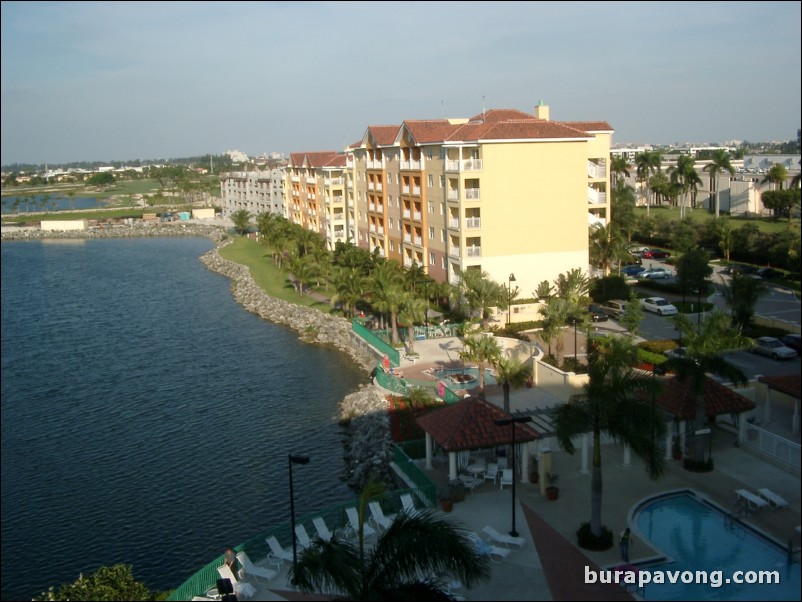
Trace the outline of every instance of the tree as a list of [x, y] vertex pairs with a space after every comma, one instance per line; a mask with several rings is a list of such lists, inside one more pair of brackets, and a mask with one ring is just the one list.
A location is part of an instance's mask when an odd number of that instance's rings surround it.
[[414, 340], [415, 342], [414, 327], [415, 323], [423, 323], [426, 318], [426, 313], [428, 306], [427, 301], [421, 298], [417, 298], [411, 295], [407, 295], [405, 299], [401, 310], [399, 314], [399, 319], [407, 325], [407, 343], [409, 353], [414, 353]]
[[512, 388], [519, 388], [525, 384], [532, 376], [532, 370], [527, 364], [512, 357], [500, 357], [494, 363], [494, 367], [496, 371], [496, 381], [502, 385], [503, 397], [503, 407], [505, 412], [510, 413], [510, 392]]
[[775, 216], [787, 216], [788, 220], [788, 226], [790, 228], [793, 210], [792, 209], [800, 204], [800, 189], [792, 189], [768, 191], [762, 194], [761, 198], [763, 205], [767, 208], [772, 210]]
[[734, 272], [728, 286], [723, 286], [722, 293], [731, 312], [733, 324], [742, 331], [750, 327], [754, 317], [755, 305], [760, 296], [768, 291], [762, 281], [741, 272]]
[[377, 311], [390, 315], [391, 342], [394, 346], [399, 340], [397, 329], [397, 316], [404, 299], [404, 275], [397, 263], [382, 259], [374, 269], [369, 280], [369, 286], [371, 298], [371, 303]]
[[682, 292], [684, 302], [687, 293], [695, 291], [700, 305], [699, 310], [701, 313], [701, 295], [707, 288], [707, 280], [714, 270], [709, 264], [709, 258], [706, 252], [697, 248], [684, 253], [676, 264], [676, 277]]
[[464, 270], [461, 276], [461, 288], [472, 318], [476, 312], [483, 322], [488, 318], [491, 307], [505, 307], [508, 303], [506, 288], [491, 280], [488, 274], [479, 270]]
[[110, 172], [100, 172], [95, 174], [94, 174], [87, 179], [86, 184], [93, 186], [102, 186], [114, 184], [115, 180], [114, 175]]
[[111, 600], [148, 601], [164, 598], [157, 598], [156, 593], [152, 592], [143, 584], [135, 580], [132, 567], [123, 563], [111, 566], [102, 566], [93, 574], [86, 576], [81, 574], [77, 580], [70, 584], [64, 584], [57, 589], [53, 587], [33, 599], [41, 601], [96, 600], [96, 601]]
[[231, 219], [237, 232], [241, 235], [245, 235], [249, 229], [249, 223], [252, 216], [246, 209], [242, 209], [234, 212], [230, 215], [230, 219]]
[[719, 175], [726, 171], [732, 175], [736, 172], [731, 164], [731, 158], [728, 152], [722, 149], [717, 149], [714, 152], [710, 162], [702, 169], [710, 174], [710, 188], [711, 192], [714, 196], [715, 208], [715, 216], [717, 220], [720, 212], [720, 205], [717, 187], [717, 179]]
[[660, 172], [662, 158], [660, 153], [656, 151], [646, 151], [635, 156], [636, 174], [637, 181], [641, 183], [641, 190], [644, 191], [647, 211], [647, 215], [649, 215], [650, 199], [650, 179], [652, 175]]
[[367, 280], [356, 268], [335, 266], [332, 279], [332, 284], [337, 292], [331, 298], [332, 304], [341, 303], [345, 317], [353, 317], [357, 302], [364, 298], [365, 293], [367, 289]]
[[375, 485], [369, 484], [360, 497], [358, 510], [360, 529], [356, 543], [352, 543], [337, 533], [328, 541], [317, 538], [311, 547], [303, 551], [291, 573], [291, 580], [304, 592], [314, 592], [349, 600], [451, 600], [446, 590], [449, 579], [457, 579], [470, 588], [490, 577], [489, 557], [480, 555], [464, 529], [431, 510], [422, 510], [412, 515], [402, 510], [389, 528], [380, 534], [376, 543], [369, 551], [365, 550], [362, 528], [367, 503], [377, 490]]
[[[702, 429], [706, 421], [705, 408], [704, 383], [708, 372], [725, 378], [737, 384], [746, 385], [747, 380], [745, 374], [738, 368], [723, 358], [723, 352], [749, 347], [752, 341], [741, 335], [740, 330], [733, 328], [730, 318], [723, 312], [714, 309], [695, 330], [687, 314], [678, 314], [673, 318], [685, 341], [686, 353], [683, 357], [669, 359], [661, 366], [668, 371], [676, 372], [680, 380], [688, 383], [695, 398], [695, 421], [693, 431]], [[694, 462], [700, 466], [704, 463], [704, 454], [707, 447], [705, 435], [694, 436]]]
[[733, 237], [734, 227], [729, 219], [724, 219], [714, 222], [715, 228], [714, 232], [718, 238], [718, 247], [724, 255], [726, 261], [730, 262], [730, 255], [733, 245]]
[[[669, 173], [671, 180], [680, 186], [682, 194], [687, 195], [691, 188], [691, 183], [698, 178], [695, 168], [695, 163], [693, 159], [690, 155], [680, 155], [675, 166], [669, 169]], [[680, 219], [685, 217], [685, 205], [684, 201], [680, 206]]]
[[494, 364], [501, 358], [502, 350], [498, 341], [493, 336], [485, 336], [481, 333], [473, 336], [466, 336], [463, 341], [464, 346], [460, 354], [460, 359], [476, 362], [478, 366], [479, 396], [484, 399], [485, 383], [485, 369], [488, 364]]
[[534, 294], [537, 299], [548, 300], [552, 296], [553, 292], [553, 288], [549, 281], [545, 280], [538, 284], [537, 288]]
[[541, 335], [548, 347], [549, 355], [551, 355], [551, 342], [556, 340], [557, 363], [562, 366], [563, 358], [564, 340], [562, 331], [566, 324], [571, 313], [569, 304], [564, 298], [558, 297], [553, 297], [545, 304], [540, 307], [539, 312], [543, 317], [543, 326]]
[[590, 253], [591, 263], [602, 270], [605, 277], [609, 274], [611, 263], [615, 260], [627, 255], [626, 241], [618, 227], [613, 223], [602, 225], [598, 223], [591, 226], [590, 237]]
[[783, 164], [774, 163], [766, 175], [760, 183], [768, 183], [776, 185], [776, 190], [782, 190], [785, 182], [788, 177], [788, 171]]
[[612, 157], [610, 163], [610, 173], [614, 176], [616, 187], [619, 188], [624, 186], [624, 178], [630, 175], [629, 170], [630, 166], [626, 158], [621, 156], [616, 157]]
[[635, 290], [631, 290], [625, 307], [624, 312], [619, 321], [631, 334], [637, 335], [641, 323], [644, 315], [644, 311], [637, 294]]
[[556, 408], [552, 415], [558, 441], [565, 451], [572, 454], [576, 451], [573, 442], [575, 437], [590, 432], [593, 437], [593, 452], [591, 486], [591, 509], [590, 532], [597, 540], [602, 538], [604, 529], [601, 516], [602, 502], [602, 456], [601, 439], [604, 434], [628, 446], [645, 464], [650, 478], [655, 479], [662, 475], [665, 469], [665, 461], [657, 443], [665, 433], [666, 426], [655, 407], [637, 394], [656, 386], [651, 375], [632, 369], [637, 354], [630, 338], [610, 338], [592, 344], [588, 351], [588, 368], [589, 380], [584, 387], [585, 393]]

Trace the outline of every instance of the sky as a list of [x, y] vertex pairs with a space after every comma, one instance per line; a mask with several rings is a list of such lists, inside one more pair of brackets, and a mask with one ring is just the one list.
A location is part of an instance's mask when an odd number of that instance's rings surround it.
[[613, 144], [713, 143], [732, 140], [777, 141], [795, 140], [801, 120], [800, 2], [195, 2], [1, 2], [1, 164], [164, 159], [222, 153], [235, 148], [251, 155], [341, 149], [362, 137], [368, 125], [400, 124], [403, 120], [469, 117], [491, 108], [513, 108], [531, 112], [539, 101], [549, 105], [551, 119], [559, 121], [603, 120], [615, 129]]

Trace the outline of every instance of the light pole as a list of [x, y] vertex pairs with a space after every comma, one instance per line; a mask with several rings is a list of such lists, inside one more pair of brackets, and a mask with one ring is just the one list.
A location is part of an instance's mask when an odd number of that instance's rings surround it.
[[511, 312], [512, 288], [512, 283], [516, 281], [514, 273], [510, 273], [508, 280], [508, 302], [507, 323], [509, 327], [511, 320]]
[[297, 464], [304, 465], [309, 463], [309, 457], [305, 456], [300, 456], [289, 454], [288, 457], [289, 479], [290, 492], [291, 514], [291, 532], [293, 556], [293, 574], [295, 570], [297, 561], [297, 549], [295, 533], [295, 517], [294, 500], [293, 477], [293, 464]]
[[511, 466], [513, 474], [512, 483], [512, 528], [509, 534], [513, 537], [519, 537], [515, 527], [516, 506], [515, 502], [516, 498], [516, 451], [515, 428], [515, 423], [524, 423], [533, 421], [531, 416], [522, 416], [520, 417], [512, 417], [508, 419], [503, 419], [495, 420], [495, 424], [498, 426], [512, 425], [512, 443]]

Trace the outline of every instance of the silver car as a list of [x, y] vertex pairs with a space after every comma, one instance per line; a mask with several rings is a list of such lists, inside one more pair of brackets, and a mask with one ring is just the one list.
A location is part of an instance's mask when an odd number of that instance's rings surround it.
[[665, 299], [658, 297], [649, 297], [641, 300], [641, 304], [644, 310], [663, 316], [670, 315], [674, 315], [678, 313], [677, 308]]
[[797, 357], [797, 352], [786, 345], [778, 339], [773, 337], [760, 337], [755, 340], [755, 345], [752, 350], [755, 353], [770, 357], [775, 360], [782, 359], [788, 359]]

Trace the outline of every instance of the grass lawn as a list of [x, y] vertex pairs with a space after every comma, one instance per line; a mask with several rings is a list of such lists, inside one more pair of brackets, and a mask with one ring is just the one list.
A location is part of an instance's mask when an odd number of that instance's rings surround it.
[[289, 281], [286, 273], [275, 265], [267, 249], [256, 241], [240, 236], [236, 236], [233, 243], [219, 250], [220, 255], [224, 258], [248, 267], [256, 284], [270, 296], [282, 299], [294, 304], [310, 307], [315, 307], [327, 313], [331, 310], [329, 305], [318, 301], [309, 296], [298, 294]]
[[[746, 223], [756, 224], [764, 232], [782, 232], [788, 229], [788, 222], [786, 218], [779, 219], [760, 217], [729, 216], [722, 214], [719, 219], [728, 219], [736, 229]], [[649, 215], [653, 217], [662, 216], [672, 221], [680, 221], [680, 209], [667, 207], [651, 207]], [[690, 218], [695, 224], [715, 220], [715, 215], [704, 209], [700, 208], [692, 211], [686, 209], [686, 218]], [[800, 232], [800, 218], [792, 218], [791, 223], [791, 229]], [[646, 207], [637, 207], [635, 211], [637, 216], [646, 216]]]

